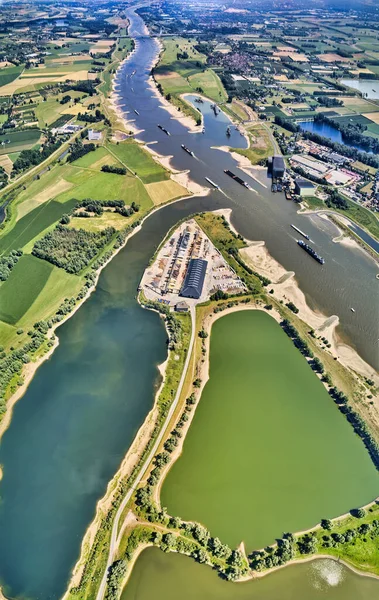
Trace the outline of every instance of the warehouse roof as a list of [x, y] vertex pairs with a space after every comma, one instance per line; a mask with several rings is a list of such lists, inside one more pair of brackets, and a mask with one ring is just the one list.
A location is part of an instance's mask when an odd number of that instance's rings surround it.
[[313, 188], [315, 187], [313, 183], [310, 181], [303, 179], [296, 179], [295, 182], [298, 187], [303, 189], [308, 188], [308, 189]]
[[201, 295], [203, 287], [207, 266], [207, 261], [202, 259], [191, 259], [188, 267], [183, 285], [180, 294], [181, 296], [198, 299]]

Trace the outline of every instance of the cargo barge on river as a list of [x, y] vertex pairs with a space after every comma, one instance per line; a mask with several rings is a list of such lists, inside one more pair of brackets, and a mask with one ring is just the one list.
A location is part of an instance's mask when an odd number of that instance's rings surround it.
[[248, 189], [251, 189], [248, 183], [243, 180], [232, 172], [229, 170], [228, 169], [224, 170], [224, 172], [241, 185]]
[[310, 246], [303, 241], [301, 240], [297, 240], [297, 244], [304, 250], [313, 258], [318, 262], [321, 264], [325, 264], [325, 260]]

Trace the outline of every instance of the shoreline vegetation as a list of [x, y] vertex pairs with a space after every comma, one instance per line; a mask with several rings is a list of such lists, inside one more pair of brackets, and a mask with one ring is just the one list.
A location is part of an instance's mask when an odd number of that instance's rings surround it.
[[[138, 554], [149, 545], [157, 545], [165, 551], [178, 551], [191, 556], [200, 562], [208, 563], [217, 568], [222, 576], [228, 579], [240, 581], [268, 574], [279, 565], [252, 567], [253, 561], [264, 561], [268, 556], [253, 553], [247, 558], [243, 546], [233, 551], [216, 538], [211, 538], [209, 532], [200, 524], [182, 522], [180, 518], [168, 516], [160, 505], [159, 490], [170, 466], [180, 455], [183, 443], [208, 376], [208, 361], [211, 324], [218, 318], [234, 311], [243, 310], [265, 310], [281, 325], [284, 314], [298, 326], [300, 319], [286, 306], [272, 296], [275, 306], [267, 305], [268, 295], [262, 293], [262, 287], [257, 288], [257, 296], [232, 297], [226, 302], [208, 302], [197, 308], [196, 330], [205, 332], [203, 337], [196, 337], [196, 345], [190, 361], [179, 405], [173, 416], [167, 431], [173, 427], [170, 435], [162, 443], [143, 480], [144, 485], [138, 488], [130, 501], [124, 509], [117, 534], [117, 551], [113, 554], [114, 560], [108, 572], [107, 600], [116, 599], [127, 581]], [[272, 546], [274, 553], [284, 545], [289, 552], [285, 564], [295, 564], [304, 553], [293, 546], [301, 541], [305, 549], [304, 554], [310, 554], [305, 560], [312, 560], [325, 555], [338, 560], [343, 559], [347, 566], [355, 568], [362, 575], [366, 574], [364, 565], [358, 565], [344, 553], [341, 530], [347, 529], [352, 520], [361, 526], [368, 523], [370, 532], [371, 521], [375, 521], [371, 534], [376, 535], [379, 522], [371, 516], [379, 510], [379, 503], [375, 500], [362, 509], [356, 509], [355, 516], [348, 514], [330, 521], [337, 524], [336, 539], [330, 538], [331, 549], [319, 551], [316, 547], [317, 543], [326, 544], [327, 540], [321, 539], [317, 542], [317, 532], [325, 531], [319, 525], [306, 532], [294, 535], [280, 545]], [[353, 375], [331, 357], [330, 363], [334, 368], [333, 374], [340, 384], [345, 377], [348, 382], [349, 393], [353, 389], [364, 395], [370, 391], [362, 385], [361, 377]], [[85, 563], [88, 546], [83, 543], [82, 553], [65, 599], [78, 597], [72, 587]], [[225, 217], [224, 210], [217, 213], [206, 213], [221, 221], [227, 232], [233, 231]], [[144, 297], [139, 298], [146, 308], [162, 311], [163, 306], [157, 303], [145, 302]], [[322, 339], [316, 352], [323, 356], [330, 351]], [[118, 472], [107, 490], [115, 489], [120, 476]], [[138, 433], [132, 448], [141, 436], [141, 432], [149, 423], [149, 417]], [[221, 556], [213, 557], [214, 544]], [[324, 383], [329, 390], [331, 381], [330, 376]], [[211, 230], [206, 229], [207, 234], [215, 243]], [[201, 221], [202, 212], [197, 218], [200, 226], [205, 226]], [[194, 377], [200, 381], [200, 385], [193, 386]], [[99, 579], [92, 570], [91, 581]], [[329, 335], [333, 332], [336, 323], [330, 325]], [[371, 576], [379, 574], [379, 565], [371, 568], [378, 571]], [[103, 551], [96, 550], [104, 562]], [[80, 598], [92, 598], [89, 592]], [[332, 554], [337, 546], [337, 557]], [[211, 551], [208, 546], [209, 539], [212, 546]], [[264, 281], [268, 280], [265, 275], [261, 275]], [[308, 331], [310, 325], [303, 323]], [[319, 373], [320, 379], [326, 378]], [[230, 218], [230, 211], [225, 214]], [[268, 282], [267, 287], [274, 285]]]

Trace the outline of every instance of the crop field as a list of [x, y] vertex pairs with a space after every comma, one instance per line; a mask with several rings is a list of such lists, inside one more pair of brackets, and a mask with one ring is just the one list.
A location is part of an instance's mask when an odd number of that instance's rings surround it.
[[41, 134], [40, 130], [36, 129], [27, 129], [29, 130], [10, 132], [0, 136], [0, 142], [9, 140], [9, 143], [5, 143], [4, 145], [0, 145], [0, 154], [9, 154], [13, 152], [19, 152], [23, 150], [32, 148], [39, 141]]
[[75, 204], [75, 200], [69, 200], [65, 203], [54, 201], [49, 201], [39, 206], [20, 219], [11, 230], [0, 238], [0, 253], [5, 253], [12, 249], [21, 249], [38, 235], [61, 218], [62, 215], [70, 210]]
[[121, 143], [118, 145], [112, 145], [108, 144], [107, 147], [115, 154], [122, 164], [126, 166], [134, 172], [136, 172], [143, 182], [144, 183], [151, 183], [170, 178], [168, 172], [151, 157], [148, 152], [135, 143], [126, 141]]
[[146, 188], [150, 197], [155, 205], [159, 205], [169, 201], [175, 199], [179, 198], [188, 194], [187, 190], [178, 183], [170, 179], [169, 180], [153, 183], [147, 184]]
[[11, 324], [16, 324], [26, 312], [38, 296], [45, 285], [54, 267], [47, 262], [30, 255], [23, 255], [20, 259], [9, 277], [1, 286], [1, 294], [0, 319], [5, 322]]
[[[205, 64], [206, 60], [205, 56], [195, 50], [192, 42], [182, 38], [174, 37], [176, 38], [165, 38], [164, 45], [165, 50], [162, 54], [161, 61], [155, 71], [155, 77], [158, 82], [162, 84], [165, 94], [169, 93], [177, 96], [184, 93], [194, 91], [200, 87], [205, 95], [217, 101], [226, 100], [226, 93], [218, 76], [213, 70], [206, 68]], [[188, 54], [188, 58], [183, 58], [179, 55], [185, 52]]]
[[122, 229], [126, 225], [130, 223], [130, 219], [121, 215], [118, 213], [110, 211], [105, 211], [100, 217], [92, 217], [88, 218], [76, 217], [71, 218], [70, 225], [71, 226], [77, 229], [82, 229], [86, 231], [97, 232], [101, 231], [108, 227], [113, 227], [118, 230]]
[[47, 318], [54, 313], [62, 302], [63, 298], [72, 296], [78, 293], [83, 283], [82, 277], [68, 274], [64, 270], [52, 265], [46, 261], [42, 261], [36, 257], [29, 255], [25, 255], [37, 261], [45, 263], [52, 267], [50, 274], [45, 284], [36, 297], [29, 297], [31, 302], [17, 324], [25, 328], [39, 320]]
[[[57, 203], [67, 203], [67, 201], [74, 197], [79, 200], [89, 198], [101, 200], [112, 199], [123, 199], [127, 205], [134, 201], [143, 208], [149, 208], [152, 203], [142, 183], [136, 178], [130, 175], [125, 176], [109, 173], [97, 172], [87, 169], [82, 169], [73, 167], [70, 171], [65, 172], [65, 179], [74, 184], [75, 188], [74, 187], [55, 198]], [[62, 210], [62, 214], [67, 211], [63, 205]]]
[[[15, 67], [10, 67], [1, 69], [0, 74], [0, 88], [17, 79], [23, 70], [23, 66], [13, 66]], [[1, 88], [0, 91], [1, 93]]]
[[[96, 164], [104, 158], [109, 158], [109, 164], [111, 164], [111, 159], [115, 158], [109, 153], [105, 147], [98, 147], [94, 152], [90, 152], [72, 163], [71, 164], [78, 167], [89, 168], [96, 168]], [[107, 163], [102, 162], [103, 165]]]
[[358, 97], [339, 97], [343, 102], [344, 106], [359, 114], [375, 112], [379, 111], [379, 105], [376, 104]]

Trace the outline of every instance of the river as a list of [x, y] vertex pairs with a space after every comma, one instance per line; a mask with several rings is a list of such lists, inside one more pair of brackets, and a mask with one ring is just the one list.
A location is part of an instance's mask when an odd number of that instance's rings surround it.
[[[355, 346], [369, 362], [377, 363], [377, 307], [372, 300], [377, 294], [376, 265], [362, 250], [352, 250], [332, 242], [337, 228], [318, 217], [297, 216], [295, 204], [286, 202], [281, 194], [271, 195], [264, 174], [261, 184], [243, 175], [259, 193], [249, 192], [222, 173], [225, 167], [237, 171], [236, 164], [228, 154], [209, 147], [225, 142], [226, 116], [214, 117], [207, 102], [204, 108], [206, 135], [189, 134], [181, 124], [170, 118], [146, 84], [151, 64], [158, 51], [157, 42], [144, 36], [143, 20], [130, 10], [131, 35], [138, 38], [136, 51], [118, 72], [117, 80], [124, 96], [125, 110], [139, 108], [138, 124], [146, 130], [139, 135], [147, 141], [159, 140], [154, 146], [160, 152], [174, 155], [173, 164], [178, 169], [191, 169], [191, 176], [202, 184], [206, 175], [219, 182], [226, 194], [214, 191], [207, 197], [188, 199], [162, 209], [148, 218], [141, 230], [102, 272], [97, 289], [79, 311], [58, 330], [60, 345], [49, 360], [41, 366], [22, 400], [16, 405], [11, 426], [4, 435], [0, 448], [0, 463], [4, 469], [0, 487], [0, 579], [9, 595], [31, 599], [56, 600], [63, 594], [71, 570], [78, 556], [83, 535], [94, 514], [96, 502], [103, 494], [152, 404], [158, 377], [156, 365], [165, 358], [165, 332], [157, 315], [144, 311], [136, 304], [135, 293], [142, 273], [159, 242], [173, 224], [192, 212], [229, 207], [233, 209], [233, 224], [249, 239], [265, 239], [269, 250], [285, 267], [294, 271], [312, 306], [341, 317], [340, 333]], [[327, 261], [323, 268], [298, 248], [290, 223], [307, 230]], [[181, 142], [195, 150], [196, 161], [180, 149]], [[170, 138], [157, 129], [158, 121], [173, 133]], [[233, 143], [244, 143], [242, 138], [233, 131]], [[355, 316], [350, 312], [350, 305], [356, 308]]]

